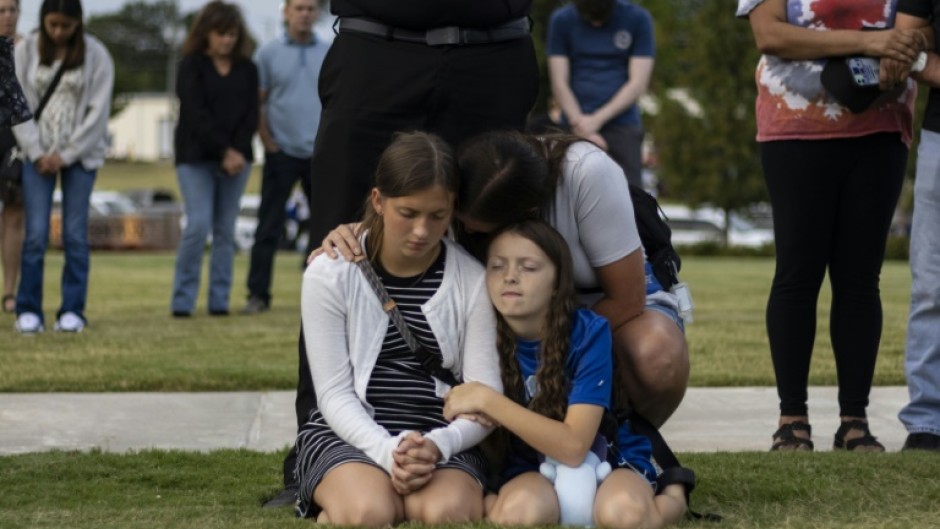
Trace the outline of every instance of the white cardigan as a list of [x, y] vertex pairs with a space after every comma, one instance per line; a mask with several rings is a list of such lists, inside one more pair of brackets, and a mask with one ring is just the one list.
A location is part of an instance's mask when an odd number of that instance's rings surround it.
[[[58, 153], [66, 166], [79, 162], [89, 171], [103, 166], [108, 147], [107, 130], [114, 79], [114, 66], [108, 51], [101, 42], [85, 33], [85, 58], [83, 74], [83, 88], [76, 111], [73, 130], [68, 142]], [[15, 51], [16, 74], [31, 110], [35, 111], [43, 94], [36, 91], [35, 78], [39, 65], [38, 32], [34, 32], [17, 44]], [[29, 120], [13, 128], [17, 143], [31, 161], [36, 161], [45, 154], [40, 144], [39, 129], [34, 120]]]
[[[302, 292], [302, 319], [309, 365], [317, 396], [317, 405], [332, 430], [345, 441], [361, 450], [389, 473], [392, 467], [392, 453], [407, 432], [394, 437], [373, 419], [374, 410], [366, 401], [366, 392], [371, 373], [381, 349], [389, 321], [377, 296], [356, 264], [321, 255], [312, 262], [304, 274]], [[421, 308], [440, 346], [443, 366], [467, 381], [478, 381], [502, 392], [496, 347], [495, 314], [486, 291], [483, 266], [456, 244], [444, 239], [447, 250], [443, 280], [438, 290]], [[430, 431], [424, 436], [434, 442], [442, 454], [442, 462], [480, 442], [491, 430], [473, 421], [458, 418], [447, 426]], [[437, 394], [442, 397], [450, 387], [435, 378]]]

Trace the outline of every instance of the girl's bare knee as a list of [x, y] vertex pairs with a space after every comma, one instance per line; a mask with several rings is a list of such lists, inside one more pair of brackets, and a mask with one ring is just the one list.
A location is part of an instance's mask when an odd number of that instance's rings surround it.
[[557, 506], [546, 505], [542, 498], [535, 495], [526, 494], [516, 491], [511, 498], [504, 498], [497, 502], [489, 516], [490, 521], [500, 525], [523, 526], [554, 524], [558, 523], [558, 517]]
[[483, 510], [482, 499], [470, 498], [451, 498], [433, 502], [425, 502], [421, 509], [420, 522], [433, 525], [472, 522], [482, 519]]
[[649, 502], [634, 498], [625, 494], [618, 497], [616, 501], [609, 501], [602, 505], [595, 506], [595, 522], [597, 526], [609, 529], [653, 529], [650, 525], [652, 506]]
[[356, 502], [336, 508], [326, 510], [330, 524], [344, 526], [377, 527], [384, 527], [396, 524], [399, 521], [395, 505], [389, 502], [377, 501]]

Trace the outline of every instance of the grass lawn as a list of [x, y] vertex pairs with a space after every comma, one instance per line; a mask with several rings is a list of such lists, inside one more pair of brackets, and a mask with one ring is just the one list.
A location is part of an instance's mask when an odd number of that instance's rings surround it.
[[[27, 339], [14, 334], [10, 315], [0, 315], [0, 392], [73, 391], [187, 391], [293, 389], [296, 382], [296, 344], [299, 321], [300, 255], [281, 253], [276, 263], [273, 310], [255, 317], [210, 318], [206, 315], [204, 292], [193, 319], [171, 319], [168, 308], [174, 257], [171, 253], [93, 253], [87, 316], [92, 324], [82, 335], [45, 334]], [[225, 450], [206, 454], [158, 451], [125, 454], [57, 452], [0, 457], [0, 526], [4, 528], [262, 528], [309, 527], [311, 522], [294, 519], [290, 509], [262, 510], [258, 505], [278, 491], [283, 454]], [[753, 453], [681, 454], [684, 463], [697, 471], [700, 485], [693, 497], [693, 508], [725, 516], [720, 524], [686, 521], [678, 527], [855, 529], [936, 527], [940, 491], [935, 454], [909, 453], [862, 455], [839, 453], [777, 454]], [[688, 325], [693, 385], [774, 385], [764, 328], [764, 309], [773, 268], [772, 259], [688, 258], [684, 261], [683, 279], [691, 285], [696, 305], [695, 322]], [[886, 317], [875, 384], [903, 384], [903, 344], [909, 298], [909, 273], [905, 262], [886, 263], [881, 282]], [[177, 188], [169, 166], [110, 164], [99, 173], [98, 189]], [[821, 293], [816, 349], [810, 384], [831, 385], [836, 383], [828, 334], [828, 288]], [[45, 316], [50, 325], [58, 302], [62, 254], [52, 250], [46, 259]], [[247, 255], [237, 256], [231, 307], [236, 313], [244, 301]], [[249, 192], [257, 192], [257, 169], [249, 184]]]
[[[141, 163], [108, 161], [98, 172], [95, 185], [95, 190], [107, 190], [120, 191], [143, 188], [157, 188], [169, 190], [180, 200], [180, 195], [175, 173], [172, 162]], [[246, 188], [245, 193], [252, 194], [260, 194], [260, 182], [261, 164], [255, 163]]]
[[[232, 528], [312, 527], [312, 522], [294, 518], [291, 509], [261, 510], [260, 503], [276, 492], [282, 453], [263, 454], [245, 451], [219, 451], [206, 454], [150, 451], [132, 454], [78, 453], [59, 452], [0, 458], [0, 526], [8, 529], [29, 528]], [[937, 526], [937, 499], [940, 495], [940, 480], [936, 479], [936, 454], [904, 453], [865, 455], [842, 453], [776, 454], [750, 453], [686, 454], [683, 460], [699, 474], [699, 486], [693, 496], [693, 509], [723, 515], [722, 523], [684, 521], [679, 528], [798, 528], [803, 529], [932, 528]], [[484, 528], [484, 524], [465, 527]]]
[[[194, 318], [178, 320], [168, 316], [174, 257], [171, 253], [134, 253], [94, 252], [87, 313], [91, 326], [79, 336], [49, 332], [31, 338], [14, 334], [11, 315], [1, 315], [0, 346], [4, 360], [0, 375], [0, 391], [171, 391], [293, 389], [296, 382], [296, 347], [299, 325], [300, 254], [280, 253], [276, 261], [273, 310], [256, 317], [237, 316], [246, 296], [247, 255], [236, 257], [232, 303], [233, 315], [226, 318], [209, 318], [205, 311], [205, 286]], [[690, 258], [686, 258], [682, 276], [691, 286], [696, 306], [693, 322], [687, 328], [692, 360], [692, 386], [749, 385], [773, 386], [773, 377], [764, 326], [764, 308], [773, 267], [773, 260], [758, 258]], [[903, 384], [903, 345], [909, 295], [909, 273], [905, 262], [887, 262], [882, 279], [885, 324], [875, 384]], [[828, 287], [821, 295], [816, 346], [810, 382], [814, 385], [835, 385], [835, 374], [828, 334]], [[52, 323], [59, 299], [59, 279], [62, 262], [62, 252], [49, 252], [46, 265], [45, 305], [47, 322]]]
[[[296, 386], [297, 344], [299, 320], [300, 253], [281, 253], [276, 260], [272, 310], [254, 318], [237, 315], [246, 297], [247, 254], [237, 255], [231, 301], [232, 317], [208, 317], [205, 298], [208, 257], [204, 261], [202, 292], [193, 318], [172, 319], [169, 308], [174, 262], [172, 253], [94, 252], [92, 258], [87, 312], [90, 326], [79, 336], [49, 332], [28, 338], [14, 334], [11, 315], [2, 315], [8, 322], [0, 327], [0, 350], [4, 350], [4, 367], [0, 372], [0, 391], [151, 391], [288, 389]], [[62, 252], [49, 252], [46, 259], [45, 310], [47, 328], [51, 327], [59, 301], [59, 278], [63, 260]]]

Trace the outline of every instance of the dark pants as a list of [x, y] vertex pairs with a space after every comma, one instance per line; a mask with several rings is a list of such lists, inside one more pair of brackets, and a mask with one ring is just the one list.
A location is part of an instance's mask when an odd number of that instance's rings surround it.
[[[323, 106], [312, 165], [311, 239], [315, 244], [337, 225], [359, 219], [365, 199], [373, 186], [374, 170], [381, 153], [397, 131], [422, 130], [436, 133], [454, 147], [467, 138], [486, 131], [505, 129], [523, 130], [538, 89], [538, 68], [531, 38], [488, 44], [434, 47], [351, 33], [340, 33], [332, 45], [321, 68], [319, 92]], [[304, 424], [316, 401], [302, 336], [299, 346], [299, 376], [296, 409], [298, 426]], [[296, 445], [284, 461], [284, 484], [292, 483], [296, 457]]]
[[488, 44], [434, 47], [353, 33], [340, 33], [332, 45], [321, 68], [319, 90], [323, 107], [313, 162], [311, 240], [318, 241], [339, 224], [359, 220], [363, 203], [372, 187], [378, 158], [396, 131], [422, 130], [435, 133], [455, 147], [463, 140], [482, 132], [495, 129], [523, 129], [538, 88], [538, 71], [531, 38]]
[[642, 146], [644, 131], [641, 126], [619, 125], [607, 125], [599, 131], [606, 142], [608, 147], [608, 153], [622, 168], [629, 183], [637, 187], [643, 188], [642, 173]]
[[776, 270], [767, 307], [766, 322], [782, 415], [806, 415], [808, 375], [815, 336], [818, 293], [828, 267], [832, 296], [830, 315], [830, 334], [838, 375], [840, 415], [865, 417], [882, 327], [882, 312], [879, 283], [888, 231], [902, 185], [908, 150], [897, 133], [882, 133], [855, 138], [806, 141], [774, 141], [761, 144], [762, 165], [772, 204], [776, 247]]
[[258, 212], [258, 222], [252, 247], [247, 285], [250, 296], [261, 298], [266, 304], [271, 302], [270, 286], [272, 279], [274, 259], [285, 224], [285, 205], [298, 179], [308, 200], [310, 200], [310, 158], [294, 158], [281, 152], [266, 154], [262, 177], [261, 200]]

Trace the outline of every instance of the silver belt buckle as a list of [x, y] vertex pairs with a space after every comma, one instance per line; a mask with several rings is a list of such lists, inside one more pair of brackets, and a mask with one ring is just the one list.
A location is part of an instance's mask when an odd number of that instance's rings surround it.
[[460, 44], [460, 37], [461, 31], [459, 27], [455, 26], [449, 26], [428, 30], [426, 33], [426, 42], [429, 46], [452, 45]]

